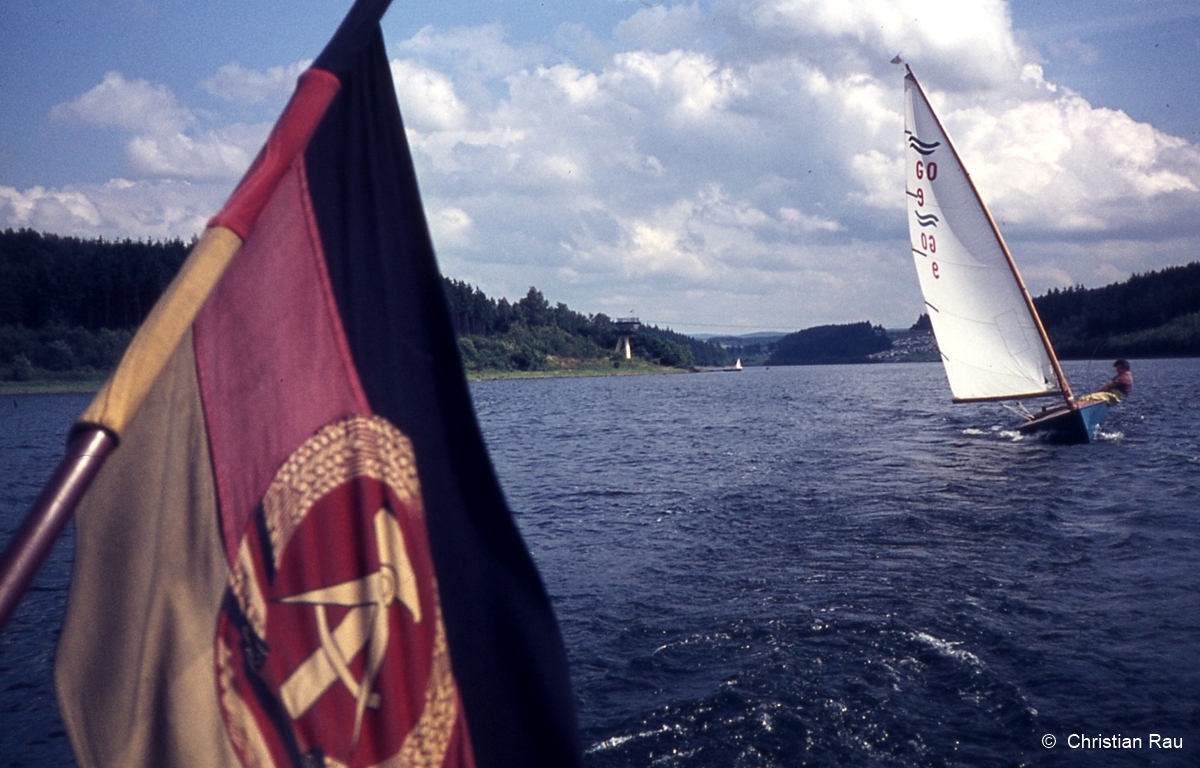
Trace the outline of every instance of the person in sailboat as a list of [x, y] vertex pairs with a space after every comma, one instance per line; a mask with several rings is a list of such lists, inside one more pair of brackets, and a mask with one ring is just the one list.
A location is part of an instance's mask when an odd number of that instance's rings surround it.
[[1116, 373], [1113, 379], [1094, 392], [1080, 398], [1079, 402], [1092, 402], [1101, 401], [1111, 405], [1119, 403], [1131, 393], [1133, 381], [1129, 363], [1126, 359], [1120, 358], [1113, 363]]

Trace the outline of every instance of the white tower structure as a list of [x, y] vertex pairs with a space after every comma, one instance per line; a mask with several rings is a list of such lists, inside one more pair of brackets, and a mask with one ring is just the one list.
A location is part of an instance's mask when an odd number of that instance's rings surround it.
[[618, 332], [618, 338], [615, 351], [622, 354], [627, 361], [632, 358], [631, 344], [631, 340], [640, 328], [640, 322], [637, 317], [615, 318], [614, 324]]

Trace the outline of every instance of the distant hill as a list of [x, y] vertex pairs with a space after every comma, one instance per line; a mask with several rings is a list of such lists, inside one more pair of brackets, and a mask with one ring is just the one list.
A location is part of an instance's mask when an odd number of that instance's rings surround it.
[[749, 344], [767, 344], [772, 343], [783, 337], [787, 333], [776, 331], [763, 331], [737, 335], [695, 334], [693, 338], [709, 341], [724, 346], [741, 346]]
[[814, 327], [784, 336], [775, 343], [773, 350], [764, 365], [801, 365], [854, 363], [869, 362], [872, 355], [892, 349], [892, 342], [884, 328], [865, 322], [843, 325], [829, 325]]
[[718, 345], [724, 349], [729, 361], [740, 360], [744, 366], [755, 366], [764, 364], [774, 347], [775, 343], [787, 334], [780, 332], [756, 332], [742, 335], [714, 335], [705, 337], [709, 342]]

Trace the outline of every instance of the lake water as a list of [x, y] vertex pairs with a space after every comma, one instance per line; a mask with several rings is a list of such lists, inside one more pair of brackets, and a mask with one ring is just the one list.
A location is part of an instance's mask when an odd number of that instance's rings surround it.
[[[895, 365], [749, 369], [741, 373], [479, 382], [471, 390], [498, 474], [555, 604], [566, 641], [588, 766], [1200, 766], [1200, 429], [1189, 405], [1200, 397], [1200, 360], [1134, 361], [1135, 394], [1111, 412], [1097, 442], [1087, 446], [1049, 445], [1011, 432], [1014, 417], [996, 405], [951, 405], [940, 365]], [[0, 765], [70, 765], [71, 761], [54, 703], [50, 667], [69, 575], [70, 541], [63, 540], [0, 641]], [[59, 456], [64, 433], [87, 396], [8, 396], [0, 409], [0, 538], [6, 541]], [[1111, 369], [1099, 363], [1067, 363], [1067, 374], [1081, 391], [1107, 380]], [[1140, 738], [1142, 749], [1104, 749], [1101, 737]], [[1149, 746], [1152, 733], [1163, 743], [1182, 743], [1182, 750]]]

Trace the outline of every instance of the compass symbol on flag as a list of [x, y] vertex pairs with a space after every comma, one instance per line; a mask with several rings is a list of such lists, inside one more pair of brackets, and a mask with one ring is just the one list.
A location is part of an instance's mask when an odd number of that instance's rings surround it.
[[[445, 754], [461, 714], [441, 617], [414, 456], [409, 440], [383, 419], [358, 415], [322, 428], [287, 460], [264, 497], [255, 524], [249, 526], [238, 551], [216, 642], [221, 703], [233, 743], [246, 763], [269, 766], [315, 763], [352, 767], [419, 764]], [[404, 756], [424, 756], [415, 763]]]

